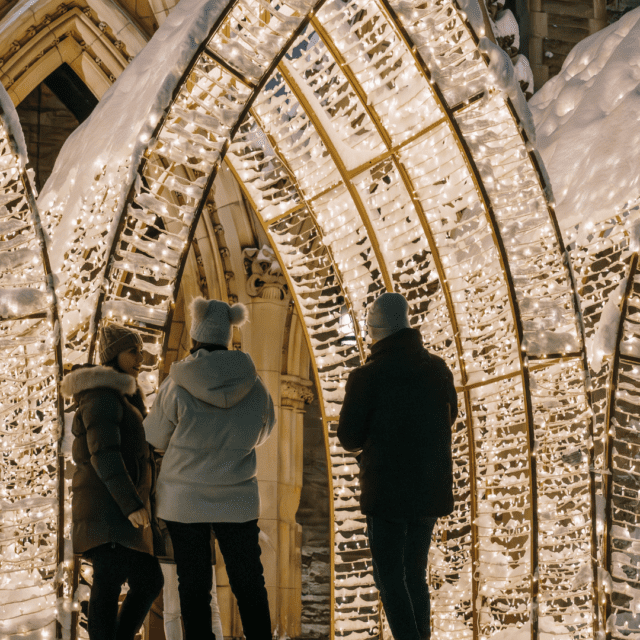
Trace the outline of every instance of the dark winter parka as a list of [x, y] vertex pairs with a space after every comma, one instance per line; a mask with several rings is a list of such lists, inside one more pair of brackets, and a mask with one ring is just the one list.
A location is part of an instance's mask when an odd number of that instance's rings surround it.
[[448, 404], [451, 408], [451, 421], [457, 416], [457, 398], [452, 374], [442, 359], [428, 352], [423, 346], [420, 331], [413, 329], [403, 329], [373, 345], [367, 363], [351, 372], [347, 382], [337, 435], [346, 451], [362, 451], [360, 458], [361, 513], [391, 520], [409, 521], [447, 515], [453, 511], [451, 433]]
[[142, 425], [143, 404], [137, 408], [135, 404], [140, 404], [135, 379], [110, 367], [96, 366], [89, 368], [80, 368], [66, 375], [61, 386], [64, 397], [73, 397], [77, 405], [72, 427], [74, 438], [72, 454], [76, 467], [72, 482], [73, 549], [75, 553], [82, 553], [102, 544], [114, 542], [135, 550], [153, 554], [153, 537], [151, 528], [135, 528], [127, 516], [142, 507], [149, 509], [149, 498], [152, 482], [150, 452]]

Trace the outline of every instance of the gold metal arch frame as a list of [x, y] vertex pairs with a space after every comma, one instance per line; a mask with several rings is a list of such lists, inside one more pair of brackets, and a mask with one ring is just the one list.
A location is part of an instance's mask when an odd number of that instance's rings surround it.
[[[242, 184], [277, 251], [307, 333], [323, 407], [334, 498], [333, 635], [357, 640], [384, 634], [358, 502], [357, 463], [335, 441], [335, 425], [348, 372], [362, 361], [367, 346], [360, 330], [367, 305], [383, 290], [400, 291], [411, 301], [413, 324], [456, 373], [462, 417], [453, 428], [457, 504], [453, 515], [439, 522], [430, 565], [433, 635], [437, 638], [594, 638], [602, 629], [594, 567], [596, 561], [592, 421], [587, 397], [585, 358], [574, 285], [534, 154], [510, 100], [495, 84], [494, 70], [480, 52], [478, 39], [455, 3], [448, 1], [331, 0], [327, 2], [238, 0], [221, 6], [179, 79], [168, 106], [149, 105], [150, 118], [157, 122], [142, 157], [132, 156], [129, 166], [100, 167], [80, 210], [64, 211], [64, 203], [52, 204], [47, 221], [56, 242], [66, 241], [58, 290], [65, 321], [65, 357], [71, 362], [92, 358], [97, 323], [108, 317], [136, 325], [144, 334], [146, 352], [155, 360], [142, 382], [155, 387], [185, 258], [196, 224], [223, 158]], [[345, 342], [339, 326], [350, 317], [356, 344]]]
[[43, 637], [59, 634], [57, 601], [63, 594], [58, 586], [64, 558], [64, 497], [63, 460], [61, 451], [63, 420], [59, 389], [62, 358], [56, 300], [43, 231], [34, 196], [34, 190], [26, 169], [26, 148], [16, 112], [7, 93], [0, 86], [0, 411], [3, 419], [0, 429], [0, 637], [41, 631]]

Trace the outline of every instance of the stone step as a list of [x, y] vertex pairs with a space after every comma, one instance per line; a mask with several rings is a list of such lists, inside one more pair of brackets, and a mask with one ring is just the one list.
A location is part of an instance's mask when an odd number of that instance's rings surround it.
[[[588, 19], [594, 17], [594, 11], [592, 2], [575, 2], [569, 3], [558, 0], [543, 0], [542, 5], [542, 11], [554, 16], [570, 16]], [[552, 22], [552, 16], [549, 15], [549, 21]]]
[[548, 22], [547, 39], [573, 43], [576, 44], [589, 35], [589, 29], [572, 28], [565, 26], [558, 25], [555, 21], [554, 23]]
[[574, 45], [571, 43], [556, 41], [549, 42], [545, 42], [545, 50], [554, 54], [551, 58], [547, 57], [545, 59], [548, 64], [551, 60], [555, 62], [559, 60], [564, 61]]
[[571, 16], [550, 14], [548, 17], [548, 26], [555, 28], [565, 28], [578, 30], [584, 33], [588, 33], [589, 27], [589, 23], [587, 19], [576, 18]]

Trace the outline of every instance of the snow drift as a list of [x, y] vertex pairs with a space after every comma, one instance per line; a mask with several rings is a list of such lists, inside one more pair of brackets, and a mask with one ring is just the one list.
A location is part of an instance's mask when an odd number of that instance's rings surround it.
[[636, 8], [615, 23], [582, 41], [571, 51], [558, 75], [547, 82], [534, 96], [529, 103], [536, 127], [538, 148], [551, 178], [559, 222], [565, 230], [587, 220], [597, 222], [610, 217], [628, 201], [636, 198], [640, 191], [640, 55], [640, 8]]

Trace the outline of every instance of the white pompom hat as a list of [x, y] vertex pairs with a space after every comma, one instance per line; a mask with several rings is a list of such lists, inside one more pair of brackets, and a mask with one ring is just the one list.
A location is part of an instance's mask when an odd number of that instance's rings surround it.
[[192, 316], [190, 335], [192, 339], [200, 343], [227, 346], [231, 339], [232, 326], [242, 326], [248, 319], [248, 311], [245, 305], [239, 303], [231, 306], [220, 300], [207, 300], [201, 297], [197, 297], [192, 302], [190, 308]]

